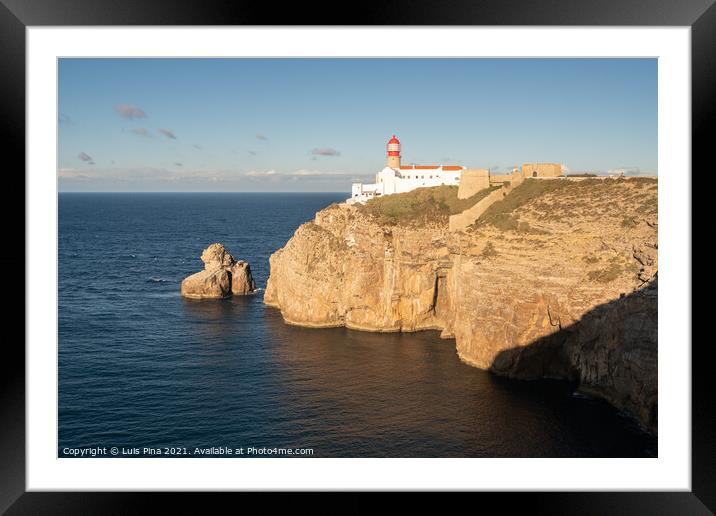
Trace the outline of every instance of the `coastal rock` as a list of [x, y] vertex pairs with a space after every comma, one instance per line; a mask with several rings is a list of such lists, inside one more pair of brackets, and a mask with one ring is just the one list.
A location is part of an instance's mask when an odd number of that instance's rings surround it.
[[181, 295], [188, 298], [198, 299], [215, 298], [224, 298], [233, 295], [245, 295], [253, 293], [256, 288], [249, 265], [246, 261], [237, 261], [227, 252], [222, 244], [214, 243], [205, 249], [200, 257], [204, 264], [204, 270], [196, 273], [184, 279], [181, 284]]
[[517, 195], [494, 204], [483, 216], [483, 221], [465, 231], [449, 232], [447, 216], [422, 223], [386, 223], [360, 206], [333, 205], [317, 213], [315, 219], [300, 226], [285, 246], [270, 257], [270, 275], [263, 302], [279, 309], [287, 323], [316, 327], [342, 326], [367, 331], [395, 331], [440, 330], [443, 338], [455, 338], [457, 354], [464, 362], [506, 376], [525, 379], [556, 377], [577, 382], [581, 391], [604, 398], [635, 416], [647, 429], [657, 431], [657, 224], [655, 179], [585, 180], [579, 181], [528, 180], [513, 191]]
[[181, 284], [181, 295], [188, 298], [198, 299], [211, 298], [223, 298], [231, 296], [231, 278], [229, 272], [223, 269], [218, 269], [214, 270], [205, 270], [194, 274], [184, 279]]
[[230, 269], [231, 281], [231, 292], [235, 295], [247, 295], [252, 293], [256, 290], [256, 286], [248, 262], [244, 261], [236, 261]]
[[227, 252], [222, 244], [218, 243], [214, 243], [209, 246], [202, 252], [201, 259], [205, 265], [205, 270], [210, 271], [221, 269], [229, 269], [235, 262], [234, 258]]

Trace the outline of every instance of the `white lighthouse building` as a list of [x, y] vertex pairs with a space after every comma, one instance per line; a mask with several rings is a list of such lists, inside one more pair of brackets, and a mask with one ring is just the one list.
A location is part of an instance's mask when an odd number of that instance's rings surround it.
[[461, 174], [466, 167], [458, 166], [445, 166], [439, 165], [433, 166], [411, 165], [401, 166], [401, 144], [394, 134], [387, 144], [387, 166], [375, 175], [375, 184], [353, 183], [351, 196], [346, 202], [350, 204], [357, 202], [365, 202], [375, 197], [397, 193], [403, 193], [422, 187], [431, 187], [443, 185], [459, 185]]

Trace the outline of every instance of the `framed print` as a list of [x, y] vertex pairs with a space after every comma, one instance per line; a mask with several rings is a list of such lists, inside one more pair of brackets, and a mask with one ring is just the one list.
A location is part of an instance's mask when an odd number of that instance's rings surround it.
[[691, 170], [706, 167], [706, 131], [713, 118], [715, 9], [709, 1], [630, 6], [606, 1], [589, 5], [491, 4], [416, 2], [365, 7], [350, 26], [307, 20], [292, 7], [269, 14], [263, 6], [149, 4], [140, 10], [80, 3], [8, 2], [1, 8], [7, 154], [24, 156], [25, 225], [25, 329], [25, 348], [13, 341], [4, 374], [3, 509], [12, 514], [67, 511], [128, 512], [144, 505], [154, 491], [474, 491], [531, 491], [507, 503], [553, 513], [708, 513], [716, 504], [712, 486], [714, 454], [708, 351], [691, 337]]

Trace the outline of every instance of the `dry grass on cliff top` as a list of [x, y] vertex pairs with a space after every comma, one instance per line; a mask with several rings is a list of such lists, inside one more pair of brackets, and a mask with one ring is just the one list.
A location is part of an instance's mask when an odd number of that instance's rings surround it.
[[529, 224], [526, 220], [539, 224], [564, 223], [568, 225], [575, 221], [601, 221], [606, 222], [610, 219], [618, 220], [623, 228], [635, 227], [638, 219], [657, 215], [657, 180], [650, 178], [630, 178], [628, 179], [588, 179], [580, 181], [527, 179], [507, 196], [489, 207], [472, 228], [489, 225], [502, 230], [510, 230], [527, 233], [539, 233], [544, 231]]
[[418, 188], [410, 192], [390, 195], [371, 199], [364, 205], [359, 206], [361, 212], [376, 219], [382, 224], [423, 226], [429, 223], [447, 224], [450, 215], [459, 213], [472, 206], [500, 186], [486, 189], [466, 199], [457, 199], [458, 186], [444, 186]]

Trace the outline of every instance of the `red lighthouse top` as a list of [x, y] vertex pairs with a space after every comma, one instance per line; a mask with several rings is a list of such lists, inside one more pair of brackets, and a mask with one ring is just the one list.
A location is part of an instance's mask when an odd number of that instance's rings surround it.
[[388, 156], [400, 156], [400, 151], [401, 147], [399, 141], [394, 134], [387, 144], [387, 150]]

